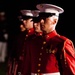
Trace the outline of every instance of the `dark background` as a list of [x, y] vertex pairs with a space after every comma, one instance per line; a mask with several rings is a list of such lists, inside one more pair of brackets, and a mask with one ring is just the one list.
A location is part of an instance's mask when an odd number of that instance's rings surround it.
[[[9, 33], [10, 37], [10, 41], [11, 41], [15, 40], [12, 38], [17, 35], [19, 33], [19, 29], [18, 18], [17, 18], [19, 14], [19, 11], [22, 9], [28, 9], [32, 10], [36, 9], [36, 4], [41, 3], [49, 3], [57, 5], [63, 8], [64, 9], [64, 13], [62, 14], [60, 14], [59, 19], [58, 25], [57, 25], [56, 29], [58, 33], [67, 37], [73, 41], [73, 42], [75, 46], [75, 30], [74, 26], [75, 28], [74, 24], [75, 20], [74, 18], [75, 14], [74, 13], [74, 9], [75, 9], [73, 4], [74, 4], [73, 0], [72, 1], [70, 0], [65, 1], [67, 0], [0, 0], [0, 11], [5, 11], [6, 13], [8, 24]], [[6, 63], [2, 64], [4, 63], [0, 64], [0, 75], [6, 75], [6, 66], [7, 64]], [[11, 45], [10, 46], [11, 48]]]
[[74, 8], [73, 1], [70, 0], [66, 2], [66, 0], [8, 0], [10, 1], [6, 0], [0, 0], [0, 10], [2, 10], [6, 11], [7, 15], [8, 21], [10, 24], [9, 23], [10, 32], [12, 32], [14, 34], [18, 33], [19, 26], [17, 21], [17, 17], [20, 10], [23, 9], [33, 9], [31, 10], [36, 9], [35, 5], [36, 7], [36, 4], [41, 3], [48, 3], [55, 4], [63, 8], [64, 9], [64, 13], [62, 14], [60, 14], [59, 20], [56, 30], [57, 28], [57, 30], [60, 34], [64, 35], [74, 41], [75, 36], [74, 33], [75, 30], [73, 22], [74, 22], [74, 19], [73, 19], [75, 15], [74, 14]]

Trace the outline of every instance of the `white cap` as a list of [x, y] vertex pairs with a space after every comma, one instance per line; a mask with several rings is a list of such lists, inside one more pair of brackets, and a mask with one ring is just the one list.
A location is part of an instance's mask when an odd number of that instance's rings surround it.
[[32, 10], [21, 10], [20, 13], [21, 11], [22, 15], [27, 16], [33, 16], [32, 12], [30, 11]]
[[37, 4], [36, 7], [38, 9], [42, 12], [49, 13], [56, 13], [54, 14], [58, 15], [64, 12], [64, 11], [61, 7], [51, 4]]
[[41, 11], [38, 10], [32, 10], [33, 17], [38, 17], [39, 16], [39, 12]]

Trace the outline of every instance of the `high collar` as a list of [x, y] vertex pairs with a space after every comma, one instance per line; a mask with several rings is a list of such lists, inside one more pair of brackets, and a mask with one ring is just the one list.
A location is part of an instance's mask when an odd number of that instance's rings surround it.
[[35, 34], [34, 33], [34, 28], [32, 28], [28, 30], [27, 33], [29, 35]]
[[43, 32], [39, 32], [34, 34], [37, 36], [42, 36]]
[[45, 35], [44, 36], [46, 41], [47, 41], [57, 35], [57, 34], [56, 30], [53, 30], [53, 31]]

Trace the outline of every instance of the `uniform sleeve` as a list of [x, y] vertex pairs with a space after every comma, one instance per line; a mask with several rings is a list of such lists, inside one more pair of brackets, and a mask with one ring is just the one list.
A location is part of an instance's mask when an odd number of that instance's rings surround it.
[[64, 59], [64, 65], [65, 63], [64, 68], [65, 66], [64, 70], [63, 75], [75, 75], [75, 51], [74, 46], [72, 41], [68, 40], [67, 39], [64, 43], [63, 51]]

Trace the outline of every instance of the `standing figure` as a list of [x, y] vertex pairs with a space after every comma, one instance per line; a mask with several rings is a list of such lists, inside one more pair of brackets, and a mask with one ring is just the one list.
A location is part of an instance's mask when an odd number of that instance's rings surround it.
[[[17, 65], [18, 65], [17, 71], [16, 71], [17, 73], [15, 73], [15, 75], [18, 74], [18, 75], [22, 73], [22, 70], [23, 70], [23, 65], [25, 64], [23, 62], [24, 61], [24, 56], [25, 56], [24, 54], [26, 54], [24, 53], [24, 46], [25, 46], [25, 44], [27, 44], [26, 41], [33, 39], [35, 35], [35, 32], [33, 27], [33, 14], [32, 13], [31, 10], [21, 10], [21, 12], [23, 15], [22, 15], [22, 23], [25, 28], [25, 36], [24, 37], [22, 48], [20, 50], [19, 49], [17, 53], [18, 53], [18, 55], [16, 59], [18, 63]], [[20, 38], [21, 41], [21, 38]], [[18, 59], [18, 60], [17, 59]]]
[[[32, 39], [34, 35], [34, 28], [33, 28], [33, 14], [32, 13], [31, 10], [21, 10], [20, 12], [22, 13], [21, 18], [19, 18], [21, 22], [20, 28], [21, 27], [21, 33], [15, 38], [15, 41], [13, 42], [12, 50], [13, 52], [10, 54], [11, 57], [9, 58], [9, 62], [10, 62], [10, 68], [8, 69], [8, 72], [7, 75], [16, 75], [16, 73], [21, 73], [22, 70], [22, 67], [23, 67], [23, 56], [24, 56], [24, 51], [23, 52], [24, 44], [26, 44], [26, 41]], [[9, 63], [8, 64], [9, 65]], [[22, 27], [21, 27], [22, 26]]]
[[38, 10], [32, 10], [33, 16], [34, 25], [32, 26], [34, 26], [35, 34], [36, 38], [38, 36], [42, 36], [43, 34], [42, 29], [41, 31], [40, 20], [39, 15], [40, 11]]
[[0, 11], [0, 62], [5, 62], [7, 54], [7, 50], [8, 40], [8, 26], [6, 14], [4, 11]]
[[37, 6], [36, 4], [37, 10], [38, 8], [41, 12], [39, 14], [40, 21], [42, 32], [43, 30], [43, 36], [42, 38], [37, 40], [38, 39], [34, 39], [32, 40], [27, 44], [25, 45], [26, 49], [25, 47], [26, 54], [24, 64], [23, 75], [29, 75], [27, 74], [29, 71], [29, 67], [31, 70], [31, 75], [75, 75], [75, 53], [74, 46], [72, 41], [66, 37], [61, 35], [56, 32], [56, 26], [58, 22], [59, 18], [59, 14], [63, 13], [64, 11], [61, 7], [51, 4], [38, 4]]

